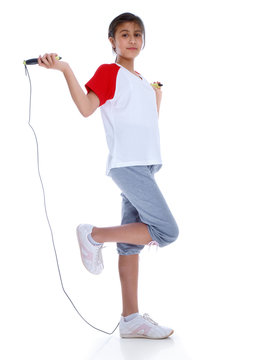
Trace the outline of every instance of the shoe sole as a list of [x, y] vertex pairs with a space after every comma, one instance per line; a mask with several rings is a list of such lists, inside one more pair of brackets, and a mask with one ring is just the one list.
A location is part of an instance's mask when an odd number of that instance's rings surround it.
[[121, 338], [142, 338], [147, 339], [158, 340], [165, 339], [172, 335], [174, 332], [174, 330], [172, 330], [170, 334], [164, 337], [159, 338], [149, 337], [145, 335], [120, 335]]

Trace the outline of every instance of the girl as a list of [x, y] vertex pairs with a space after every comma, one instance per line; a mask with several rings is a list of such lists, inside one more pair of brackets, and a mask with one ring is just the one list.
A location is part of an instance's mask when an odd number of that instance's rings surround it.
[[137, 291], [138, 287], [138, 268], [139, 254], [145, 245], [154, 244], [161, 247], [168, 245], [177, 239], [179, 232], [177, 224], [155, 180], [154, 175], [162, 166], [158, 120], [159, 111], [162, 93], [157, 83], [149, 84], [143, 76], [134, 70], [134, 61], [144, 46], [145, 42], [145, 30], [143, 22], [139, 17], [129, 13], [123, 13], [115, 18], [109, 26], [108, 37], [113, 50], [116, 55], [115, 63], [100, 65], [94, 75], [85, 85], [88, 94], [84, 93], [68, 63], [56, 59], [57, 54], [53, 53], [40, 56], [38, 60], [39, 65], [48, 69], [54, 69], [62, 71], [65, 77], [72, 97], [82, 116], [87, 117], [94, 113], [96, 109], [100, 106], [109, 152], [106, 170], [106, 175], [110, 176], [120, 189], [122, 198], [122, 217], [121, 226], [99, 228], [89, 224], [82, 224], [77, 227], [77, 235], [83, 264], [92, 274], [99, 274], [103, 269], [102, 250], [104, 242], [116, 242], [119, 256], [119, 270], [122, 292], [123, 309], [119, 328], [121, 337], [129, 338], [136, 337], [161, 339], [169, 337], [173, 333], [172, 329], [159, 325], [146, 314], [139, 314]]

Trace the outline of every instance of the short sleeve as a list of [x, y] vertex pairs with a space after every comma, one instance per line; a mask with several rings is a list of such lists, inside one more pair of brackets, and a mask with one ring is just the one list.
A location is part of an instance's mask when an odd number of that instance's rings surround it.
[[120, 68], [117, 64], [104, 64], [99, 66], [94, 75], [85, 85], [88, 94], [92, 90], [98, 97], [100, 101], [100, 107], [108, 100], [113, 99], [115, 92], [117, 75]]

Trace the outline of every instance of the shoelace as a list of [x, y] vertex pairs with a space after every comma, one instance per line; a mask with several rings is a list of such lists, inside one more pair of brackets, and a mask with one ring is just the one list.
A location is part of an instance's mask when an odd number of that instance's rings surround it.
[[149, 246], [154, 245], [160, 246], [158, 245], [160, 244], [156, 241], [152, 241], [148, 243]]
[[158, 325], [158, 323], [154, 321], [154, 320], [150, 318], [149, 314], [145, 313], [144, 315], [143, 313], [143, 318], [148, 321], [155, 325]]
[[159, 247], [159, 243], [156, 241], [152, 241], [147, 244], [149, 246], [148, 250], [149, 252], [151, 247], [152, 249], [152, 246], [156, 246], [156, 252], [157, 252]]

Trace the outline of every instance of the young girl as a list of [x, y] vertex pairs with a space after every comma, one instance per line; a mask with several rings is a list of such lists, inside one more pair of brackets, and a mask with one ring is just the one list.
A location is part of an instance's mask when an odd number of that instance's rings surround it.
[[116, 242], [119, 255], [119, 272], [122, 291], [123, 309], [119, 328], [121, 337], [129, 338], [136, 337], [161, 339], [169, 337], [173, 333], [172, 329], [159, 325], [146, 314], [139, 314], [137, 291], [138, 287], [138, 266], [139, 254], [145, 245], [154, 244], [161, 247], [168, 245], [177, 239], [179, 232], [177, 224], [155, 180], [154, 175], [162, 166], [158, 120], [159, 111], [162, 93], [157, 83], [150, 84], [142, 75], [134, 70], [134, 60], [139, 54], [145, 43], [145, 30], [143, 22], [139, 17], [129, 13], [123, 13], [115, 18], [109, 26], [108, 37], [113, 50], [116, 55], [115, 63], [100, 65], [94, 75], [85, 85], [88, 94], [84, 93], [68, 63], [56, 59], [57, 53], [46, 54], [38, 59], [39, 65], [48, 69], [54, 69], [62, 71], [68, 84], [71, 95], [81, 114], [85, 117], [91, 116], [99, 106], [101, 111], [109, 152], [106, 170], [106, 175], [110, 176], [120, 189], [122, 198], [122, 219], [121, 226], [99, 228], [89, 224], [82, 224], [77, 227], [77, 235], [83, 264], [92, 274], [99, 274], [103, 269], [102, 250], [104, 242]]

